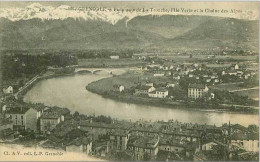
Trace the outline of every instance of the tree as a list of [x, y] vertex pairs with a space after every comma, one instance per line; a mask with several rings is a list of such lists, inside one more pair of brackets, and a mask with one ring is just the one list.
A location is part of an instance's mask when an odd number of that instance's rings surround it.
[[259, 129], [257, 125], [251, 124], [253, 125], [249, 125], [248, 127], [248, 131], [251, 132], [257, 132]]
[[75, 111], [73, 115], [74, 118], [79, 117], [79, 115], [80, 115], [78, 111]]
[[146, 161], [150, 161], [151, 158], [150, 157], [148, 153], [146, 151], [143, 156], [143, 160]]

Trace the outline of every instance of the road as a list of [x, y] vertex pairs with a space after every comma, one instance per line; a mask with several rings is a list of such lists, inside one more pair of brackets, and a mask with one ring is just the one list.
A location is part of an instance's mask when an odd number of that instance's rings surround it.
[[227, 104], [221, 104], [219, 105], [226, 106], [231, 106], [235, 107], [248, 108], [252, 108], [258, 110], [259, 108], [260, 107], [252, 106], [241, 105]]
[[19, 88], [18, 93], [17, 91], [14, 95], [16, 100], [17, 98], [18, 100], [18, 97], [19, 93], [20, 93], [29, 86], [35, 81], [39, 78], [39, 75], [36, 75], [36, 76], [27, 82], [23, 87]]
[[259, 87], [251, 87], [253, 88], [248, 88], [235, 90], [231, 90], [228, 92], [236, 92], [250, 90], [259, 89]]

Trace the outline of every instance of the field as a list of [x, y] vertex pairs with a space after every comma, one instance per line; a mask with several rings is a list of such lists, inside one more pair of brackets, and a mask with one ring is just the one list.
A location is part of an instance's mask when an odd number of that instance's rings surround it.
[[240, 84], [244, 82], [239, 82], [237, 83], [229, 83], [214, 85], [216, 86], [212, 87], [213, 89], [224, 90], [231, 91], [236, 90], [243, 89], [243, 87], [239, 87]]
[[259, 89], [253, 89], [251, 90], [246, 90], [234, 92], [236, 94], [238, 94], [242, 96], [247, 96], [251, 99], [255, 100], [259, 100]]
[[128, 89], [137, 85], [138, 81], [142, 83], [142, 84], [149, 83], [157, 83], [157, 84], [169, 82], [172, 80], [167, 77], [153, 77], [152, 75], [144, 74], [146, 75], [130, 72], [128, 73], [114, 77], [102, 79], [92, 83], [88, 85], [89, 88], [94, 89], [96, 90], [94, 91], [104, 92], [108, 92], [112, 90], [116, 90], [117, 89], [113, 87], [116, 85], [122, 85], [127, 89]]
[[229, 83], [216, 85], [211, 89], [226, 90], [231, 92], [234, 91], [233, 93], [243, 96], [247, 96], [251, 99], [258, 100], [259, 96], [259, 88], [254, 87], [252, 87], [256, 89], [247, 89], [244, 87], [240, 87], [239, 85], [243, 82], [238, 82], [240, 83]]
[[81, 67], [125, 67], [138, 66], [143, 65], [146, 63], [142, 60], [133, 59], [129, 58], [119, 59], [118, 60], [114, 59], [102, 59], [98, 58], [100, 59], [79, 59], [78, 61], [78, 65]]
[[198, 61], [212, 61], [216, 60], [221, 61], [227, 61], [232, 62], [233, 60], [238, 61], [255, 61], [257, 58], [257, 56], [243, 56], [239, 55], [233, 56], [229, 55], [223, 56], [215, 56], [214, 58], [212, 57], [208, 57], [208, 55], [193, 55], [191, 59], [189, 55], [160, 55], [157, 57], [169, 60], [172, 60], [176, 62], [184, 62], [191, 61], [189, 62]]

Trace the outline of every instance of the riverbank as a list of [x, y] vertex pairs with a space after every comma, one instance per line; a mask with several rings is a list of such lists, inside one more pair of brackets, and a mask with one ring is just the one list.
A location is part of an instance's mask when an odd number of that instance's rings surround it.
[[117, 101], [126, 103], [130, 104], [134, 104], [154, 106], [158, 106], [168, 108], [179, 109], [183, 109], [183, 108], [191, 110], [205, 111], [214, 112], [239, 112], [249, 114], [257, 114], [258, 112], [257, 110], [253, 109], [245, 109], [245, 111], [241, 111], [241, 108], [237, 109], [234, 107], [222, 106], [218, 106], [218, 107], [214, 109], [210, 108], [206, 108], [206, 107], [210, 107], [214, 105], [199, 104], [189, 103], [165, 100], [152, 98], [136, 96], [132, 95], [132, 96], [119, 94], [115, 93], [110, 93], [108, 94], [99, 92], [94, 89], [90, 88], [90, 86], [86, 86], [86, 89], [91, 92], [94, 93], [101, 95], [102, 97], [112, 99]]
[[[151, 98], [147, 96], [144, 96], [132, 95], [130, 91], [133, 91], [132, 87], [137, 79], [138, 75], [133, 75], [129, 76], [129, 74], [125, 74], [127, 75], [116, 76], [111, 78], [105, 78], [91, 83], [86, 86], [86, 89], [91, 92], [94, 93], [98, 94], [105, 98], [109, 98], [118, 101], [131, 104], [138, 104], [163, 107], [176, 109], [177, 108], [195, 110], [205, 111], [226, 112], [236, 112], [250, 114], [257, 114], [259, 110], [254, 108], [256, 107], [244, 106], [245, 107], [230, 105], [232, 106], [223, 105], [209, 101], [210, 102], [204, 102], [182, 101], [175, 101], [171, 99], [167, 98], [163, 99], [159, 98]], [[115, 87], [114, 89], [114, 85], [124, 85], [126, 90], [124, 91], [126, 92], [120, 93]]]
[[76, 74], [77, 73], [73, 73], [65, 74], [67, 73], [60, 74], [52, 73], [54, 74], [43, 75], [39, 77], [33, 82], [22, 91], [17, 95], [17, 99], [19, 100], [23, 100], [25, 94], [33, 88], [35, 84], [36, 85], [39, 82], [43, 80], [54, 78], [68, 76], [72, 76]]

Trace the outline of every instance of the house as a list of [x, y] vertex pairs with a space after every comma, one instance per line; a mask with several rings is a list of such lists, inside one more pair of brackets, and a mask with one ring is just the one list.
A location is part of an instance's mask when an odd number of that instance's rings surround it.
[[154, 86], [154, 83], [147, 83], [144, 85], [149, 86]]
[[175, 137], [174, 138], [172, 137], [168, 138], [161, 138], [159, 142], [159, 150], [167, 151], [172, 152], [180, 152], [184, 150], [185, 150], [185, 144], [179, 139]]
[[211, 140], [207, 141], [203, 143], [202, 142], [202, 146], [201, 149], [205, 151], [207, 151], [212, 150], [214, 146], [219, 145], [215, 142], [213, 141], [215, 140]]
[[133, 155], [132, 155], [135, 160], [145, 160], [150, 159], [148, 160], [153, 160], [155, 159], [159, 149], [158, 150], [159, 140], [159, 136], [155, 136], [151, 135], [153, 136], [130, 136], [128, 147], [128, 150], [131, 150], [133, 153]]
[[176, 80], [180, 80], [181, 77], [178, 75], [173, 75], [173, 79]]
[[245, 150], [247, 151], [254, 152], [259, 152], [259, 133], [249, 133], [243, 132], [241, 133], [236, 133], [231, 136], [231, 143], [232, 145]]
[[192, 99], [196, 99], [194, 100], [201, 98], [202, 98], [206, 95], [204, 94], [207, 94], [209, 89], [208, 88], [206, 85], [198, 84], [190, 84], [188, 88], [188, 98]]
[[159, 88], [153, 91], [148, 93], [148, 96], [151, 97], [160, 98], [164, 98], [168, 96], [168, 90], [164, 88]]
[[167, 83], [166, 87], [173, 87], [171, 88], [175, 87], [175, 83]]
[[206, 80], [207, 83], [211, 82], [211, 79], [209, 78], [207, 79]]
[[230, 75], [236, 76], [237, 75], [237, 71], [236, 70], [232, 70], [227, 73]]
[[193, 74], [189, 74], [189, 78], [191, 78], [195, 76]]
[[90, 120], [81, 120], [78, 125], [78, 128], [84, 131], [85, 131], [89, 132], [92, 136], [92, 139], [95, 140], [99, 138], [99, 136], [108, 135], [108, 133], [115, 129], [128, 130], [130, 129], [131, 124], [127, 123], [123, 124], [122, 122], [118, 123], [109, 123], [111, 124], [100, 122], [93, 122], [91, 118]]
[[239, 69], [239, 65], [238, 64], [234, 64], [236, 65], [233, 65], [235, 70]]
[[15, 108], [10, 108], [6, 110], [5, 115], [8, 118], [13, 121], [13, 129], [17, 131], [23, 131], [29, 129], [35, 131], [39, 130], [38, 129], [37, 125], [39, 116], [39, 111], [33, 108], [17, 107], [13, 107]]
[[59, 113], [58, 113], [54, 111], [46, 111], [48, 112], [43, 112], [42, 116], [40, 118], [40, 130], [43, 134], [47, 134], [51, 132], [49, 131], [52, 131], [56, 126], [57, 125], [61, 122], [64, 121], [64, 116]]
[[156, 77], [161, 77], [165, 75], [164, 73], [154, 73], [153, 76]]
[[110, 56], [111, 59], [119, 59], [119, 56], [117, 55], [115, 56]]
[[108, 147], [109, 145], [109, 150], [125, 150], [127, 149], [127, 145], [129, 138], [130, 134], [128, 130], [115, 129], [110, 131], [109, 132], [109, 142]]
[[79, 152], [89, 154], [92, 152], [92, 142], [91, 138], [85, 137], [87, 136], [81, 136], [83, 137], [79, 137], [74, 140], [66, 145], [66, 151], [71, 152]]
[[139, 94], [143, 95], [146, 95], [150, 92], [154, 91], [156, 89], [152, 86], [140, 85], [136, 87], [135, 90], [135, 94], [141, 95]]
[[245, 80], [246, 79], [249, 79], [250, 78], [250, 74], [248, 74], [244, 75]]
[[244, 75], [243, 74], [243, 71], [237, 71], [237, 75], [240, 76]]
[[11, 86], [7, 86], [9, 87], [3, 88], [4, 95], [5, 94], [13, 94], [13, 87]]
[[121, 85], [120, 87], [119, 85], [119, 92], [120, 92], [124, 91], [125, 87]]

